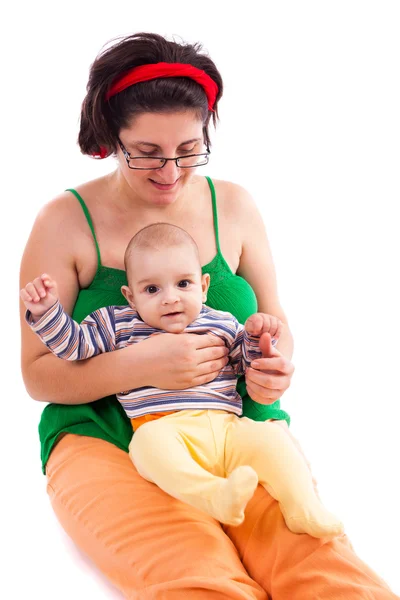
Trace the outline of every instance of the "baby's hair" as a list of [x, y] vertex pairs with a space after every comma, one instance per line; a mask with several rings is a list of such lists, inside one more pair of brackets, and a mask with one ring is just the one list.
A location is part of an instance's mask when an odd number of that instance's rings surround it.
[[176, 246], [188, 246], [192, 247], [199, 264], [201, 270], [200, 258], [197, 244], [187, 231], [177, 226], [168, 223], [160, 222], [144, 227], [136, 233], [130, 241], [126, 249], [124, 259], [126, 273], [129, 275], [129, 264], [132, 259], [132, 255], [136, 249], [156, 250], [159, 251]]

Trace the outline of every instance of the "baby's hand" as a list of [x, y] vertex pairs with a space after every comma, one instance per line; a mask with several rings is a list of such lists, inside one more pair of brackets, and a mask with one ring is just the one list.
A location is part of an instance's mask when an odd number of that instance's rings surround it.
[[264, 333], [270, 333], [271, 337], [277, 340], [280, 336], [282, 331], [282, 323], [277, 317], [263, 313], [255, 313], [249, 317], [246, 321], [245, 325], [245, 329], [250, 335], [259, 336]]
[[55, 304], [58, 299], [57, 283], [46, 274], [43, 274], [39, 277], [35, 278], [33, 282], [29, 282], [24, 288], [20, 290], [20, 296], [26, 307], [31, 313], [35, 321], [43, 315]]

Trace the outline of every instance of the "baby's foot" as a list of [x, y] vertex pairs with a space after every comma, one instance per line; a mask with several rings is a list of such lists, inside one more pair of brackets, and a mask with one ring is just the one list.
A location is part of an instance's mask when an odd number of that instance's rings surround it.
[[285, 507], [280, 504], [282, 512], [288, 527], [293, 533], [307, 533], [312, 536], [318, 538], [327, 537], [331, 538], [344, 533], [344, 525], [315, 498], [315, 500], [310, 501], [307, 506], [301, 506], [295, 505], [290, 508], [286, 502]]
[[217, 498], [219, 516], [218, 519], [222, 523], [235, 526], [241, 524], [244, 519], [244, 511], [247, 504], [253, 495], [258, 485], [258, 477], [256, 472], [249, 466], [240, 466], [233, 471], [228, 478], [224, 480]]

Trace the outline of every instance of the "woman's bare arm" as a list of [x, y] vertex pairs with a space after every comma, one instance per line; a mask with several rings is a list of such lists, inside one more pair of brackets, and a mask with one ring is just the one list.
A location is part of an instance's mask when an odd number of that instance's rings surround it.
[[[54, 356], [29, 328], [24, 319], [25, 307], [20, 300], [21, 324], [21, 358], [22, 374], [27, 391], [33, 398], [41, 401], [71, 404], [86, 403], [126, 388], [128, 383], [142, 385], [146, 367], [140, 359], [141, 353], [134, 348], [124, 349], [118, 353], [110, 353], [79, 363], [69, 363]], [[87, 239], [73, 220], [77, 216], [69, 196], [63, 195], [44, 207], [35, 221], [22, 258], [20, 273], [20, 288], [43, 272], [49, 271], [58, 280], [60, 300], [66, 312], [71, 313], [79, 291], [79, 281], [74, 251], [80, 236], [84, 254], [89, 251], [88, 260], [96, 260], [94, 246], [91, 254], [90, 247], [86, 248]], [[137, 368], [132, 369], [134, 363]]]
[[238, 270], [238, 274], [244, 277], [250, 284], [254, 290], [258, 301], [258, 311], [273, 315], [279, 318], [283, 324], [282, 331], [277, 348], [286, 358], [291, 359], [293, 352], [293, 339], [288, 324], [287, 318], [279, 301], [275, 269], [265, 228], [262, 218], [253, 200], [246, 190], [235, 185], [238, 203], [238, 209], [241, 215], [240, 220], [242, 224], [242, 252]]
[[240, 186], [225, 182], [225, 196], [227, 200], [223, 207], [230, 220], [237, 224], [238, 229], [236, 238], [241, 240], [239, 265], [237, 272], [247, 280], [254, 290], [257, 297], [259, 311], [278, 317], [283, 324], [277, 350], [271, 347], [270, 339], [264, 339], [268, 334], [260, 337], [260, 348], [264, 356], [253, 363], [246, 371], [246, 380], [247, 390], [251, 398], [261, 404], [271, 404], [281, 397], [289, 386], [294, 369], [291, 359], [293, 348], [293, 342], [286, 316], [280, 304], [278, 296], [275, 270], [263, 222], [258, 210], [250, 195]]
[[[226, 350], [216, 336], [192, 336], [184, 334], [180, 339], [172, 334], [159, 336], [114, 352], [108, 353], [80, 362], [70, 363], [54, 356], [29, 328], [24, 319], [25, 308], [21, 299], [21, 362], [23, 379], [27, 390], [31, 397], [40, 401], [67, 404], [78, 404], [87, 403], [122, 390], [151, 385], [178, 389], [211, 381], [226, 363]], [[80, 255], [88, 262], [93, 261], [93, 275], [96, 269], [96, 255], [92, 240], [80, 223], [69, 194], [64, 194], [44, 207], [36, 219], [22, 258], [20, 273], [20, 288], [46, 271], [57, 280], [60, 300], [67, 313], [71, 315], [80, 288], [76, 256]]]

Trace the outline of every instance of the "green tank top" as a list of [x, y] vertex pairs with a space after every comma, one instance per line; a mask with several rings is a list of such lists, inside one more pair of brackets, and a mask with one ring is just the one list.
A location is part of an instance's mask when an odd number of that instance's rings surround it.
[[[44, 474], [47, 461], [58, 436], [62, 433], [70, 433], [100, 438], [112, 443], [128, 453], [129, 443], [133, 434], [131, 424], [115, 395], [86, 404], [78, 405], [48, 404], [43, 411], [39, 426], [42, 466]], [[210, 273], [210, 285], [207, 296], [207, 305], [215, 309], [231, 312], [242, 324], [252, 314], [257, 311], [257, 300], [253, 290], [246, 280], [233, 273], [222, 255], [219, 242], [217, 205], [215, 189], [211, 179], [207, 177], [211, 192], [217, 253], [211, 262], [202, 268], [203, 273]], [[122, 285], [127, 285], [126, 273], [122, 270], [102, 265], [100, 251], [89, 212], [83, 200], [76, 190], [70, 189], [81, 205], [92, 233], [97, 253], [98, 265], [94, 279], [88, 287], [79, 291], [72, 316], [75, 321], [80, 322], [89, 314], [102, 307], [113, 305], [128, 305], [120, 290]], [[244, 377], [238, 379], [237, 389], [243, 399], [243, 415], [257, 421], [264, 421], [268, 419], [286, 420], [290, 422], [288, 414], [280, 409], [280, 400], [270, 405], [262, 405], [252, 400], [246, 392]]]

